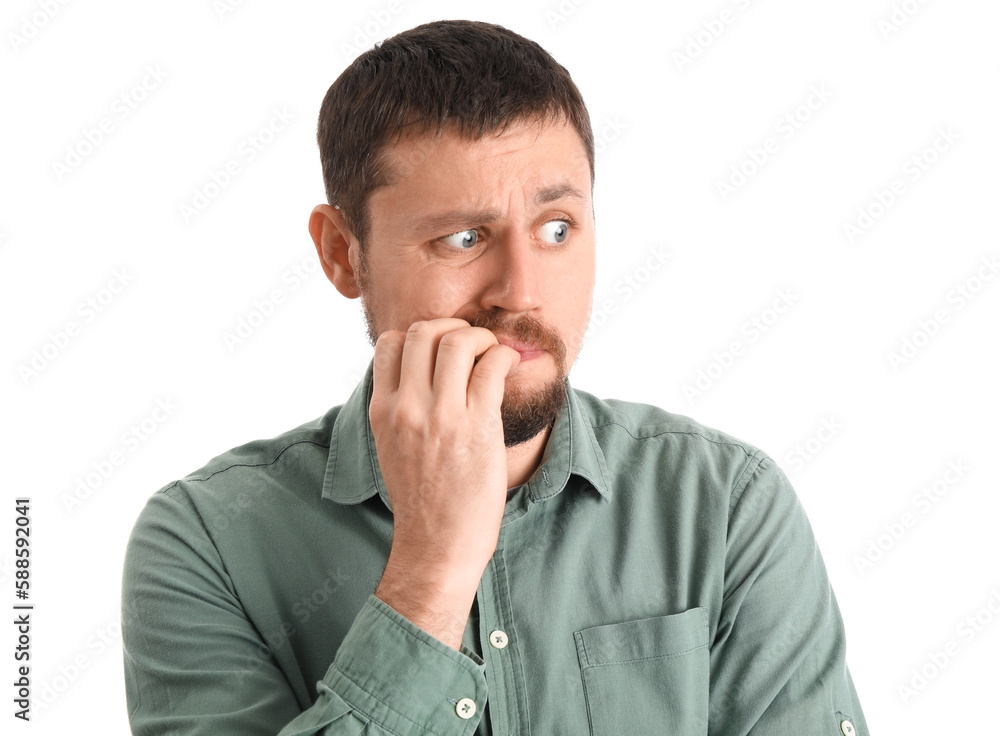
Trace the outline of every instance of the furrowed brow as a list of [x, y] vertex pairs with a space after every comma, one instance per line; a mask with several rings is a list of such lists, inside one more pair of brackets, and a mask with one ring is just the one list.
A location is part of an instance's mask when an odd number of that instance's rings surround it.
[[[458, 228], [472, 224], [487, 224], [499, 220], [504, 215], [501, 211], [494, 209], [484, 210], [455, 210], [433, 216], [420, 221], [413, 230], [417, 234], [451, 231], [456, 233]], [[588, 201], [587, 197], [575, 187], [566, 183], [562, 183], [541, 188], [535, 193], [534, 202], [537, 207], [565, 198], [573, 199], [585, 205]]]
[[419, 234], [448, 231], [457, 232], [457, 228], [474, 224], [487, 224], [498, 220], [503, 216], [500, 211], [492, 209], [485, 210], [456, 210], [436, 215], [421, 221], [415, 228], [415, 233]]
[[564, 183], [554, 185], [545, 187], [536, 192], [534, 200], [535, 204], [540, 206], [546, 204], [565, 198], [575, 199], [584, 204], [588, 201], [586, 196], [582, 192], [572, 185]]

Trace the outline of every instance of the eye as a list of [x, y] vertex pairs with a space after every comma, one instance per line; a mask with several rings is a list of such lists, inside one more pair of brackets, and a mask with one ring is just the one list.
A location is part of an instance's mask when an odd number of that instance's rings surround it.
[[478, 240], [478, 234], [476, 230], [463, 230], [444, 237], [439, 240], [456, 249], [468, 249], [474, 246]]
[[[542, 227], [543, 237], [547, 242], [556, 243], [563, 243], [568, 236], [569, 222], [566, 220], [553, 220], [545, 223]], [[545, 237], [546, 230], [551, 235], [551, 239]]]

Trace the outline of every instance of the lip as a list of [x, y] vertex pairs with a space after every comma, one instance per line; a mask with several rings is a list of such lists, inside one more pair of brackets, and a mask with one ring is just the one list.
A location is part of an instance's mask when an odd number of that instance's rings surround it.
[[535, 358], [548, 351], [536, 344], [527, 343], [499, 336], [497, 338], [499, 343], [515, 349], [520, 355], [521, 362]]

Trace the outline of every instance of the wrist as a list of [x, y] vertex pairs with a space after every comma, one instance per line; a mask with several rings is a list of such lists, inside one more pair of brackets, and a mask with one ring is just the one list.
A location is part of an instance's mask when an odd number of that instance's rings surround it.
[[433, 575], [417, 566], [404, 566], [394, 560], [390, 554], [390, 560], [374, 593], [376, 597], [412, 623], [454, 649], [460, 649], [463, 635], [482, 571], [473, 577], [467, 570], [440, 571]]

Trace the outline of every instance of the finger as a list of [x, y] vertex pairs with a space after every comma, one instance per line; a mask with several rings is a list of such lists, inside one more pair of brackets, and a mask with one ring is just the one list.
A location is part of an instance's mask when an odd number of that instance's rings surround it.
[[401, 360], [406, 333], [398, 330], [389, 330], [381, 334], [376, 342], [373, 366], [373, 393], [386, 397], [398, 389], [400, 380]]
[[401, 361], [401, 370], [399, 378], [399, 390], [406, 393], [429, 394], [432, 388], [436, 354], [439, 338], [447, 332], [464, 327], [468, 327], [469, 323], [464, 320], [453, 318], [439, 318], [425, 321], [418, 321], [411, 324], [406, 332]]
[[498, 409], [502, 402], [506, 376], [520, 361], [520, 354], [514, 349], [504, 345], [498, 344], [489, 348], [480, 358], [473, 369], [468, 388], [468, 404], [470, 408], [488, 408]]
[[448, 332], [439, 338], [432, 386], [434, 394], [443, 400], [464, 407], [468, 406], [468, 395], [471, 373], [477, 357], [482, 356], [491, 347], [498, 344], [496, 336], [485, 328], [469, 326]]

